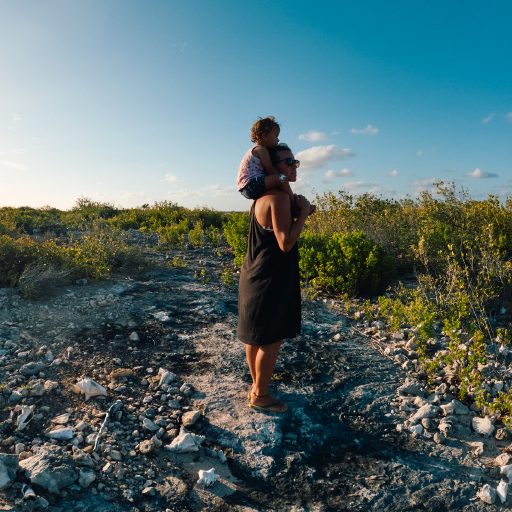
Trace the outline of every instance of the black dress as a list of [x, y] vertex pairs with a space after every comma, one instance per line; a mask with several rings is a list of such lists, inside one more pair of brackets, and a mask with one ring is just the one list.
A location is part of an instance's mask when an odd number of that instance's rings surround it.
[[301, 301], [297, 243], [287, 254], [280, 249], [273, 231], [263, 229], [256, 220], [253, 203], [250, 215], [250, 223], [247, 253], [240, 273], [238, 338], [244, 343], [254, 345], [267, 345], [288, 338], [293, 338], [301, 331]]

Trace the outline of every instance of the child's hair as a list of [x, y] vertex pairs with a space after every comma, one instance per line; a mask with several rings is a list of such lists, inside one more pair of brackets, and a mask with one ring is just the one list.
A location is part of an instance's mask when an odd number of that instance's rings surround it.
[[256, 143], [260, 142], [263, 136], [270, 132], [275, 128], [280, 129], [280, 125], [275, 121], [275, 117], [269, 116], [265, 118], [260, 118], [252, 125], [251, 132], [251, 141]]

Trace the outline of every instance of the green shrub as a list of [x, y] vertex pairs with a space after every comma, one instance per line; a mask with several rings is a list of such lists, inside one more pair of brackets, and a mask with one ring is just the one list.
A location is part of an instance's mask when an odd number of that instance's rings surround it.
[[188, 233], [190, 229], [188, 219], [184, 219], [179, 222], [175, 224], [168, 225], [160, 227], [157, 230], [161, 244], [172, 247], [181, 247], [185, 245], [187, 238]]
[[202, 223], [199, 219], [194, 225], [194, 227], [189, 231], [188, 236], [188, 240], [190, 244], [194, 247], [200, 248], [204, 246], [205, 242], [205, 232]]
[[226, 241], [234, 253], [234, 260], [236, 265], [241, 266], [246, 255], [249, 229], [249, 215], [245, 212], [241, 213], [231, 213], [223, 226], [223, 230]]
[[389, 256], [376, 244], [370, 240], [359, 230], [352, 233], [334, 233], [330, 236], [314, 235], [305, 232], [300, 240], [300, 268], [302, 278], [308, 281], [314, 286], [336, 294], [375, 294], [384, 289], [395, 274], [394, 260]]

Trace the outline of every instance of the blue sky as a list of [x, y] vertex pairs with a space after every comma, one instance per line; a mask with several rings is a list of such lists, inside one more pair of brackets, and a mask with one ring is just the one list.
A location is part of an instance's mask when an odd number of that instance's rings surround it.
[[494, 193], [503, 199], [512, 195], [512, 35], [512, 3], [505, 1], [314, 1], [150, 0], [0, 0], [0, 205], [70, 208], [80, 196], [125, 207], [166, 200], [188, 207], [207, 206], [220, 210], [245, 210], [250, 204], [234, 188], [239, 160], [250, 146], [249, 127], [259, 116], [274, 115], [281, 124], [281, 140], [288, 143], [302, 162], [294, 189], [312, 198], [317, 193], [342, 190], [355, 194], [370, 192], [388, 197], [415, 196], [438, 180], [452, 181], [478, 199]]

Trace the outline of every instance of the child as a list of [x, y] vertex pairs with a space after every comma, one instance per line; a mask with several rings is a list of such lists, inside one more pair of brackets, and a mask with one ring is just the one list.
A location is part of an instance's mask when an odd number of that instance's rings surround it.
[[237, 177], [237, 186], [240, 193], [245, 197], [253, 200], [258, 198], [271, 188], [280, 188], [289, 194], [294, 203], [294, 196], [287, 179], [284, 174], [279, 174], [272, 164], [269, 152], [269, 148], [277, 146], [279, 141], [280, 126], [271, 115], [265, 118], [260, 118], [252, 125], [251, 134], [251, 140], [256, 144], [248, 150], [241, 161]]

